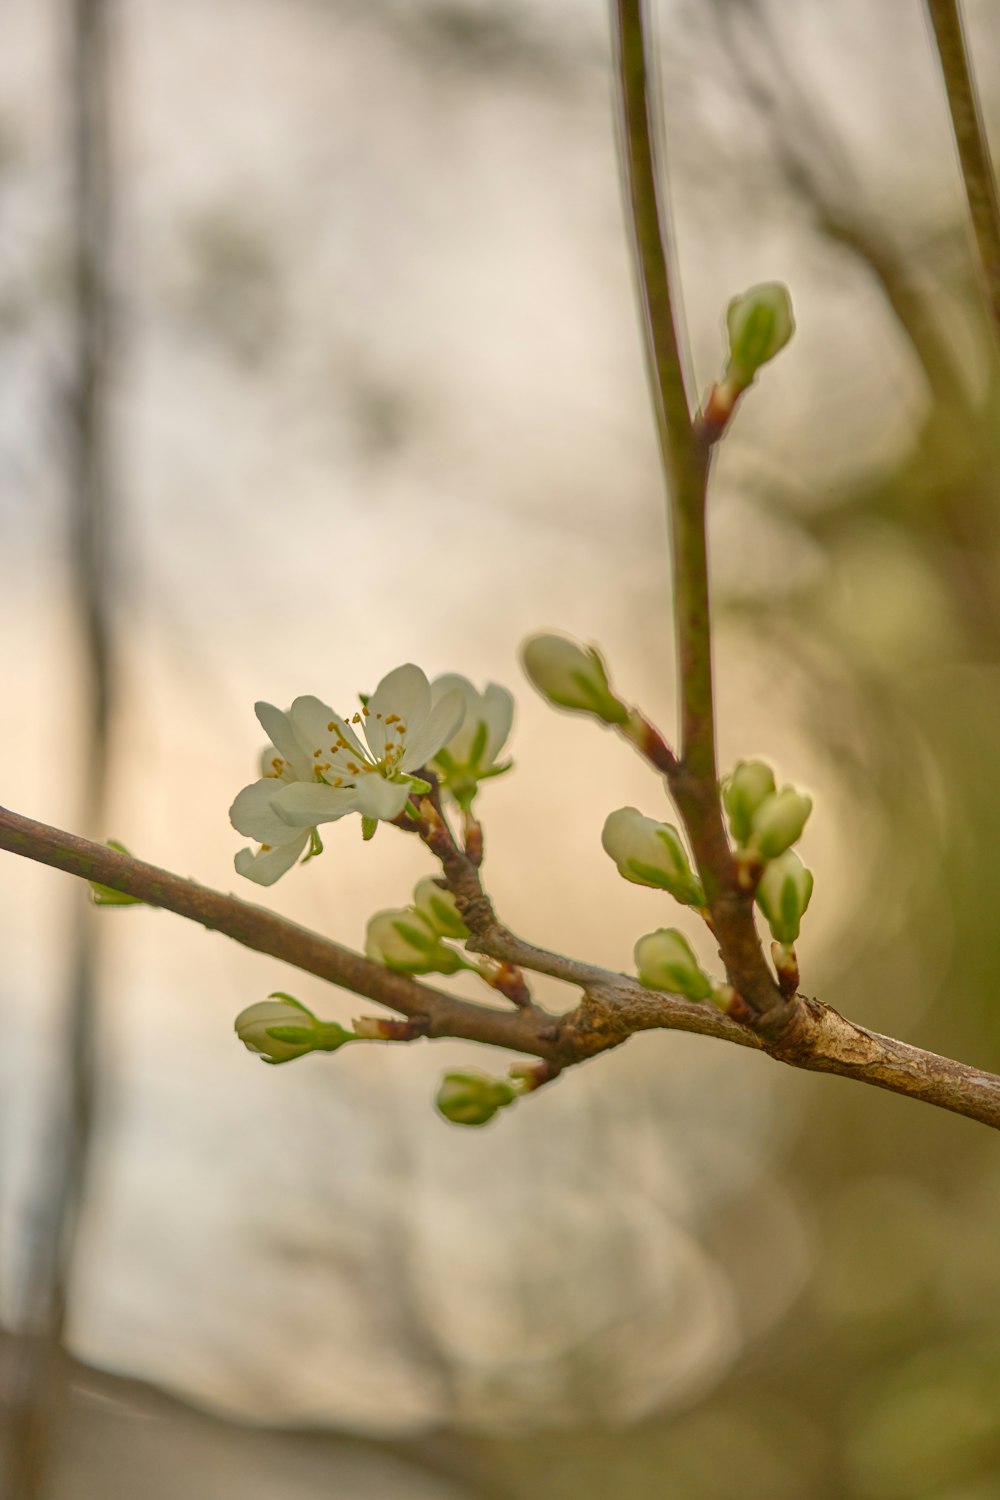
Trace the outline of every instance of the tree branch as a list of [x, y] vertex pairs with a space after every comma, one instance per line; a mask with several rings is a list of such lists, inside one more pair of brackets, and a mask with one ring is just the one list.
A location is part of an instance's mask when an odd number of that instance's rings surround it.
[[627, 196], [658, 440], [668, 492], [672, 542], [674, 609], [677, 631], [682, 734], [680, 761], [667, 780], [690, 840], [729, 980], [756, 1018], [755, 1025], [774, 1036], [795, 1023], [797, 1002], [781, 995], [764, 956], [753, 919], [753, 896], [740, 888], [724, 825], [716, 761], [706, 518], [710, 442], [692, 416], [685, 389], [671, 286], [668, 241], [659, 201], [650, 106], [643, 0], [613, 0], [614, 35]]
[[427, 1024], [429, 1036], [466, 1039], [536, 1056], [563, 1068], [616, 1046], [641, 1030], [666, 1029], [699, 1033], [763, 1052], [793, 1067], [836, 1074], [920, 1100], [1000, 1129], [1000, 1077], [859, 1027], [831, 1008], [812, 1001], [801, 1001], [801, 1024], [775, 1041], [743, 1026], [714, 1007], [649, 990], [630, 977], [539, 949], [514, 936], [497, 921], [471, 860], [457, 853], [450, 880], [473, 899], [478, 926], [470, 948], [580, 987], [585, 996], [575, 1010], [559, 1017], [535, 1005], [506, 1011], [478, 1005], [384, 968], [320, 935], [233, 896], [224, 895], [119, 852], [0, 808], [0, 848], [114, 889], [197, 922], [232, 939]]
[[948, 99], [949, 108], [978, 255], [996, 338], [1000, 344], [1000, 205], [990, 152], [964, 37], [958, 0], [926, 0]]

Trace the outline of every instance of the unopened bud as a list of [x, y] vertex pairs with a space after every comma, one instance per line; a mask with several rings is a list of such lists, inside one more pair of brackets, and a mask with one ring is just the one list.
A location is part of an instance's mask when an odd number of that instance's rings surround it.
[[686, 938], [677, 929], [660, 929], [639, 939], [634, 951], [639, 981], [648, 988], [667, 991], [695, 1001], [710, 999], [713, 993], [713, 986], [708, 976], [702, 971]]
[[751, 850], [765, 860], [773, 860], [790, 848], [799, 838], [812, 809], [812, 800], [789, 785], [764, 800], [755, 813], [752, 820]]
[[768, 923], [772, 936], [777, 943], [788, 946], [794, 944], [798, 937], [802, 918], [809, 904], [813, 888], [813, 876], [793, 849], [788, 849], [785, 853], [768, 862], [757, 888], [756, 901]]
[[370, 959], [398, 972], [410, 974], [453, 973], [466, 966], [465, 960], [454, 950], [448, 947], [423, 915], [413, 908], [379, 911], [367, 923], [365, 952]]
[[333, 1051], [353, 1038], [353, 1034], [337, 1024], [320, 1021], [305, 1005], [286, 995], [278, 993], [268, 999], [245, 1008], [236, 1018], [234, 1025], [238, 1037], [249, 1050], [270, 1064], [280, 1064], [315, 1051]]
[[454, 895], [440, 886], [434, 876], [428, 876], [420, 881], [414, 889], [414, 906], [417, 912], [438, 936], [464, 940], [470, 936], [469, 930], [459, 914]]
[[692, 870], [678, 832], [674, 827], [645, 816], [633, 807], [620, 808], [608, 816], [602, 832], [602, 844], [624, 878], [638, 884], [665, 889], [683, 904], [700, 907], [705, 905], [704, 892], [700, 882]]
[[722, 797], [733, 837], [739, 845], [746, 845], [750, 839], [754, 814], [763, 802], [775, 792], [776, 786], [773, 770], [767, 764], [759, 760], [745, 760], [739, 762], [722, 786]]
[[552, 634], [543, 634], [530, 637], [522, 648], [522, 661], [527, 675], [539, 692], [555, 705], [576, 711], [590, 713], [607, 724], [622, 724], [628, 720], [629, 710], [612, 692], [603, 660], [595, 649], [583, 647], [566, 637]]
[[517, 1091], [508, 1082], [479, 1071], [446, 1072], [439, 1087], [435, 1101], [438, 1111], [452, 1123], [470, 1126], [479, 1126], [488, 1123], [500, 1109], [511, 1104], [517, 1096]]
[[761, 367], [775, 357], [791, 339], [795, 326], [791, 302], [787, 289], [782, 283], [770, 282], [753, 287], [730, 302], [726, 317], [730, 351], [725, 383], [741, 391], [750, 385]]

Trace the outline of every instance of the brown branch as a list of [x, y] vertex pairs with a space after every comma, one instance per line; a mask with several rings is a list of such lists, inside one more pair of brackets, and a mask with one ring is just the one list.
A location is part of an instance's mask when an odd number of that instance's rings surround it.
[[927, 7], [932, 25], [947, 97], [977, 251], [996, 338], [1000, 343], [1000, 203], [987, 139], [964, 36], [958, 0], [927, 0]]
[[427, 1035], [473, 1040], [540, 1057], [560, 1068], [576, 1064], [649, 1029], [679, 1030], [710, 1036], [765, 1053], [796, 1068], [837, 1074], [917, 1099], [1000, 1129], [1000, 1077], [866, 1030], [816, 1001], [800, 1001], [801, 1024], [773, 1041], [731, 1019], [711, 1004], [699, 1004], [647, 989], [630, 977], [539, 949], [514, 936], [498, 922], [471, 860], [456, 848], [446, 872], [475, 935], [471, 949], [578, 986], [585, 996], [575, 1010], [559, 1017], [534, 1005], [508, 1012], [482, 1007], [382, 967], [324, 937], [233, 896], [218, 893], [139, 860], [0, 808], [0, 848], [107, 886], [200, 923], [243, 944], [428, 1024]]
[[413, 1018], [427, 1017], [431, 1036], [455, 1036], [548, 1057], [553, 1049], [538, 1040], [539, 1016], [552, 1023], [547, 1013], [525, 1007], [514, 1012], [476, 1005], [388, 969], [324, 937], [232, 895], [225, 895], [99, 844], [30, 820], [0, 807], [0, 848], [35, 860], [87, 880], [92, 880], [220, 932], [249, 948], [262, 952]]

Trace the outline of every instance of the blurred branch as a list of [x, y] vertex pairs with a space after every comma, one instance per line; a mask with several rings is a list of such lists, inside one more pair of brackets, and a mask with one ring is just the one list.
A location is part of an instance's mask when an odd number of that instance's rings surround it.
[[1000, 344], [1000, 206], [990, 153], [964, 36], [958, 0], [926, 0], [933, 29], [947, 96], [969, 210], [996, 338]]
[[561, 1068], [579, 1063], [647, 1029], [672, 1029], [708, 1035], [767, 1053], [776, 1060], [804, 1070], [833, 1073], [917, 1099], [1000, 1129], [1000, 1077], [862, 1028], [829, 1007], [799, 997], [795, 1025], [776, 1038], [766, 1038], [715, 1008], [645, 988], [631, 977], [542, 950], [517, 938], [497, 922], [484, 895], [474, 949], [578, 986], [585, 995], [577, 1009], [558, 1017], [535, 1005], [504, 1011], [474, 1004], [385, 968], [320, 935], [233, 896], [224, 895], [113, 850], [0, 808], [0, 848], [107, 886], [200, 923], [243, 944], [426, 1023], [428, 1036], [471, 1040], [541, 1057]]
[[[769, 157], [791, 192], [810, 208], [818, 231], [859, 260], [873, 276], [920, 363], [934, 401], [952, 409], [965, 390], [961, 372], [938, 325], [930, 299], [917, 283], [904, 255], [862, 205], [862, 193], [840, 139], [820, 112], [815, 94], [809, 92], [787, 54], [782, 33], [776, 31], [769, 8], [754, 0], [738, 9], [715, 0], [710, 11], [732, 72], [733, 86], [744, 92], [769, 132]], [[754, 51], [764, 55], [758, 62], [734, 30], [737, 16], [742, 17], [744, 34], [752, 37]]]
[[[113, 666], [111, 647], [111, 540], [114, 528], [108, 493], [107, 405], [110, 293], [108, 278], [111, 206], [110, 126], [108, 117], [109, 9], [104, 0], [68, 0], [68, 151], [72, 168], [71, 253], [72, 257], [71, 360], [66, 422], [71, 584], [80, 647], [84, 718], [78, 737], [81, 757], [80, 807], [85, 827], [103, 824], [107, 792]], [[7, 1500], [34, 1500], [46, 1490], [53, 1421], [64, 1390], [63, 1347], [75, 1234], [83, 1198], [97, 1087], [95, 1031], [98, 953], [93, 911], [82, 902], [75, 913], [69, 956], [70, 976], [61, 1067], [51, 1106], [51, 1138], [44, 1147], [44, 1167], [34, 1175], [39, 1188], [38, 1224], [26, 1296], [26, 1322], [16, 1370], [17, 1392], [10, 1405], [10, 1440], [5, 1492]]]

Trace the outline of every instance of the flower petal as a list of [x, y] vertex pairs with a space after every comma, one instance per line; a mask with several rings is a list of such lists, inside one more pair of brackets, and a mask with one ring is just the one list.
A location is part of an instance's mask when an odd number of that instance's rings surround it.
[[410, 787], [405, 783], [390, 782], [376, 774], [370, 774], [362, 778], [354, 790], [357, 809], [364, 817], [390, 821], [401, 813], [410, 795]]
[[491, 765], [496, 759], [508, 738], [512, 727], [514, 711], [514, 700], [512, 694], [505, 688], [495, 683], [489, 682], [482, 697], [482, 715], [488, 730], [487, 741], [482, 760], [484, 766]]
[[423, 724], [413, 726], [406, 742], [406, 750], [400, 764], [401, 770], [417, 770], [429, 760], [454, 736], [461, 726], [466, 710], [465, 698], [460, 688], [451, 690], [436, 704]]
[[273, 799], [287, 784], [274, 779], [263, 779], [242, 789], [234, 801], [229, 811], [230, 820], [236, 830], [260, 843], [277, 846], [285, 844], [296, 837], [296, 832], [276, 814], [272, 806]]
[[290, 711], [290, 719], [308, 757], [315, 760], [314, 752], [321, 748], [327, 755], [336, 743], [339, 737], [343, 737], [356, 755], [365, 758], [363, 748], [355, 733], [346, 722], [321, 700], [311, 694], [295, 698]]
[[335, 788], [319, 783], [298, 782], [281, 788], [272, 800], [272, 808], [285, 825], [294, 829], [314, 827], [320, 823], [335, 821], [360, 807], [354, 787]]
[[270, 886], [294, 864], [308, 843], [308, 832], [301, 832], [282, 846], [254, 852], [247, 848], [238, 852], [234, 860], [236, 872], [262, 886]]
[[307, 778], [312, 774], [309, 765], [309, 757], [296, 734], [289, 716], [271, 704], [261, 701], [255, 704], [256, 715], [267, 736], [283, 758], [290, 763], [296, 775]]
[[423, 671], [413, 664], [406, 664], [393, 670], [382, 679], [368, 703], [369, 713], [365, 720], [365, 732], [375, 760], [382, 760], [387, 735], [384, 721], [388, 715], [396, 715], [403, 725], [409, 738], [419, 731], [430, 711], [431, 703], [430, 685]]

